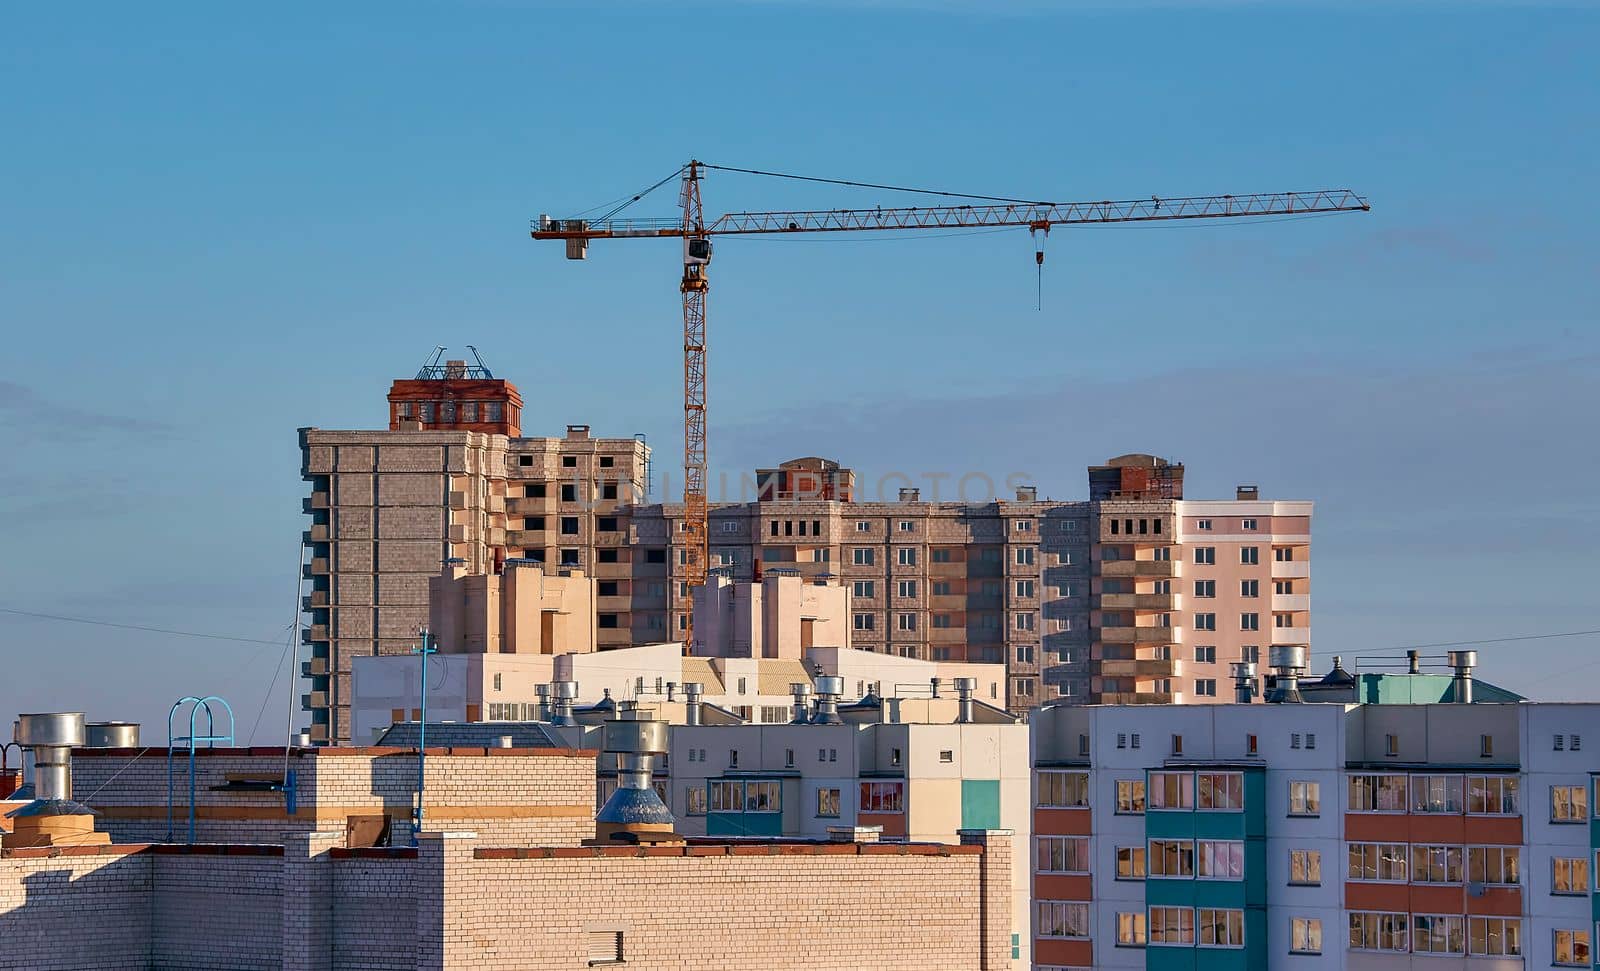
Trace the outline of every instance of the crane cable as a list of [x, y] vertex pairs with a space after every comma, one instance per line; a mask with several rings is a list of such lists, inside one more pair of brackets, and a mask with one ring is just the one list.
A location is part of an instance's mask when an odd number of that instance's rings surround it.
[[1052, 205], [1049, 201], [958, 192], [869, 183], [847, 180], [824, 178], [704, 163], [699, 163], [705, 168], [714, 170], [793, 180], [861, 188], [866, 188], [997, 202], [1003, 202], [1033, 205]]

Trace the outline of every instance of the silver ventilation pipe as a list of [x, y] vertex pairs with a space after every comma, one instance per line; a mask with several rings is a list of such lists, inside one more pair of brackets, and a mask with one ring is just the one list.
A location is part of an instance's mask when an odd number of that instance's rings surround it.
[[961, 677], [953, 680], [953, 684], [957, 692], [958, 700], [958, 709], [957, 722], [964, 724], [973, 723], [973, 696], [977, 686], [977, 679], [970, 677]]
[[1249, 704], [1253, 701], [1255, 694], [1255, 681], [1257, 670], [1256, 665], [1251, 662], [1233, 662], [1230, 666], [1230, 672], [1235, 684], [1235, 702], [1241, 704]]
[[696, 682], [686, 682], [683, 686], [686, 709], [686, 724], [696, 726], [701, 724], [701, 699], [703, 691], [703, 684]]
[[812, 686], [802, 682], [790, 683], [790, 691], [793, 698], [793, 713], [791, 724], [806, 724], [809, 720], [809, 697], [812, 693]]
[[559, 726], [574, 726], [578, 724], [572, 712], [578, 691], [578, 683], [571, 681], [561, 681], [550, 684], [555, 706], [549, 723]]
[[1476, 652], [1471, 650], [1448, 651], [1448, 662], [1454, 671], [1452, 685], [1452, 702], [1460, 704], [1469, 704], [1473, 702], [1473, 669], [1476, 665]]
[[1420, 651], [1413, 649], [1406, 652], [1408, 663], [1408, 674], [1419, 674], [1421, 671], [1421, 660]]
[[536, 720], [541, 721], [550, 721], [552, 716], [551, 693], [551, 685], [544, 683], [539, 683], [534, 686], [537, 699], [536, 706]]
[[1268, 703], [1298, 703], [1302, 701], [1298, 688], [1298, 679], [1305, 673], [1308, 661], [1306, 647], [1298, 645], [1274, 645], [1269, 648], [1269, 665], [1273, 670], [1275, 677], [1274, 687], [1267, 697]]
[[32, 752], [34, 768], [33, 776], [34, 796], [37, 801], [72, 801], [71, 749], [85, 743], [85, 722], [83, 712], [20, 714], [14, 725], [14, 740], [19, 746]]
[[94, 748], [137, 748], [140, 744], [140, 733], [141, 727], [139, 723], [111, 721], [103, 722], [87, 723], [85, 727], [85, 747]]
[[817, 677], [815, 684], [816, 709], [811, 719], [812, 724], [836, 725], [844, 723], [838, 713], [838, 702], [843, 693], [844, 683], [842, 678], [834, 676]]

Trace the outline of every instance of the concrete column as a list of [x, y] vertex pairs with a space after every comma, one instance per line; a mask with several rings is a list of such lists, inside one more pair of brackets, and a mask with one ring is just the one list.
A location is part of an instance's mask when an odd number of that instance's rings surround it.
[[1011, 876], [1014, 831], [1007, 829], [958, 829], [961, 845], [980, 845], [985, 848], [979, 859], [980, 883], [980, 968], [984, 971], [999, 971], [1013, 968], [1012, 951], [1012, 933], [1029, 933], [1025, 920], [1016, 922], [1022, 925], [1013, 931]]
[[462, 971], [479, 966], [469, 953], [472, 946], [469, 919], [473, 909], [470, 896], [474, 893], [473, 862], [478, 835], [474, 832], [422, 832], [418, 837], [416, 920], [416, 971]]
[[331, 971], [333, 964], [333, 882], [329, 850], [344, 843], [345, 835], [342, 831], [315, 831], [286, 834], [284, 847], [282, 905], [282, 967], [287, 971]]

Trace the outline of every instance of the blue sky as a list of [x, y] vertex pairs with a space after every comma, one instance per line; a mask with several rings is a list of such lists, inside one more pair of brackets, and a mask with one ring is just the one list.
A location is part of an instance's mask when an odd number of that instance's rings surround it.
[[[577, 211], [653, 183], [686, 159], [887, 183], [1072, 200], [1352, 186], [1372, 199], [1371, 214], [1258, 225], [1060, 229], [1049, 238], [1044, 311], [1035, 311], [1033, 251], [1026, 232], [916, 239], [730, 240], [718, 247], [711, 306], [712, 463], [731, 473], [799, 454], [831, 454], [872, 480], [889, 471], [1027, 473], [1058, 499], [1084, 496], [1084, 465], [1124, 451], [1155, 451], [1187, 462], [1192, 496], [1226, 496], [1237, 482], [1259, 482], [1268, 496], [1318, 500], [1315, 651], [1353, 655], [1396, 645], [1598, 628], [1595, 415], [1600, 399], [1600, 207], [1589, 188], [1600, 149], [1599, 10], [1580, 4], [799, 3], [479, 3], [58, 5], [11, 10], [0, 44], [0, 297], [5, 353], [0, 359], [0, 607], [275, 641], [289, 624], [300, 528], [297, 426], [368, 427], [381, 422], [387, 382], [414, 371], [435, 345], [477, 345], [492, 368], [522, 385], [530, 435], [585, 421], [601, 434], [647, 433], [664, 468], [677, 464], [680, 379], [676, 251], [671, 243], [596, 244], [582, 265], [525, 236], [528, 218]], [[182, 693], [225, 694], [250, 733], [280, 648], [59, 624], [4, 614], [0, 712], [71, 707], [154, 723]], [[1599, 637], [1485, 648], [1485, 676], [1547, 698], [1583, 696]], [[904, 196], [714, 173], [705, 186], [708, 211], [894, 204]], [[259, 739], [278, 737], [282, 699], [260, 716]], [[670, 214], [670, 186], [638, 206], [643, 215]]]

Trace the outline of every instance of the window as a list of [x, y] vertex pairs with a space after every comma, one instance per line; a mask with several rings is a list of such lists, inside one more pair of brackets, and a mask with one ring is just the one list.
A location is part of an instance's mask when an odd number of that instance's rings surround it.
[[1037, 904], [1037, 920], [1038, 936], [1042, 938], [1088, 938], [1090, 930], [1089, 919], [1089, 907], [1088, 903], [1040, 900]]
[[933, 581], [931, 592], [933, 596], [949, 596], [952, 592], [952, 584], [948, 581]]
[[903, 613], [897, 613], [897, 629], [901, 631], [912, 631], [916, 630], [916, 622], [917, 618], [915, 613]]
[[1308, 918], [1291, 918], [1291, 952], [1302, 954], [1320, 954], [1322, 950], [1322, 935], [1320, 919]]
[[1146, 849], [1142, 846], [1135, 847], [1117, 847], [1115, 851], [1116, 859], [1116, 879], [1123, 880], [1143, 880], [1146, 875]]
[[1348, 810], [1352, 812], [1405, 812], [1407, 805], [1407, 778], [1403, 775], [1352, 775], [1348, 781]]
[[1557, 857], [1552, 859], [1552, 893], [1561, 895], [1572, 894], [1587, 894], [1589, 890], [1589, 863], [1587, 857], [1565, 858]]
[[781, 812], [781, 783], [776, 781], [750, 781], [745, 784], [746, 791], [744, 808], [746, 812]]
[[1088, 773], [1050, 770], [1041, 770], [1037, 773], [1038, 789], [1038, 806], [1052, 808], [1088, 808]]
[[577, 566], [579, 563], [579, 551], [575, 548], [565, 548], [560, 551], [560, 562], [562, 566]]
[[1513, 918], [1474, 918], [1469, 918], [1469, 953], [1475, 955], [1498, 956], [1516, 956], [1521, 954], [1520, 935], [1520, 920]]
[[898, 782], [861, 782], [860, 787], [860, 811], [874, 813], [903, 813], [903, 785]]
[[705, 786], [692, 784], [684, 788], [686, 813], [692, 816], [705, 815], [707, 810], [707, 794]]
[[1493, 756], [1494, 752], [1493, 745], [1493, 736], [1488, 734], [1480, 735], [1480, 757], [1488, 758]]
[[1519, 780], [1514, 776], [1468, 776], [1466, 783], [1468, 813], [1475, 814], [1514, 815], [1520, 813], [1519, 794]]
[[1244, 849], [1243, 841], [1217, 840], [1197, 840], [1196, 845], [1196, 876], [1206, 879], [1235, 880], [1243, 879]]
[[1377, 950], [1404, 951], [1408, 949], [1409, 917], [1405, 913], [1353, 912], [1349, 915], [1349, 947], [1353, 950]]
[[1244, 565], [1259, 565], [1259, 547], [1251, 546], [1240, 548], [1240, 563]]
[[575, 484], [563, 484], [560, 488], [560, 502], [575, 502], [577, 497]]
[[1364, 881], [1405, 882], [1408, 878], [1408, 846], [1404, 844], [1351, 843], [1348, 850], [1348, 868], [1347, 875], [1350, 880]]
[[1016, 630], [1023, 631], [1031, 631], [1035, 629], [1035, 615], [1031, 613], [1016, 613], [1014, 616], [1014, 626]]
[[1550, 791], [1551, 799], [1551, 821], [1555, 823], [1577, 823], [1585, 821], [1588, 815], [1587, 804], [1587, 786], [1552, 786]]
[[725, 781], [713, 780], [708, 783], [708, 811], [742, 811], [744, 803], [743, 783], [738, 781]]
[[1243, 911], [1238, 909], [1223, 909], [1199, 908], [1196, 912], [1196, 921], [1199, 931], [1199, 946], [1230, 947], [1243, 947]]
[[1259, 581], [1252, 579], [1240, 581], [1240, 596], [1244, 598], [1255, 598], [1259, 596]]
[[1033, 522], [1030, 520], [1016, 520], [1015, 524], [1016, 531], [1029, 532], [1033, 530]]
[[1144, 814], [1146, 807], [1146, 797], [1145, 782], [1141, 780], [1116, 780], [1116, 804], [1115, 813], [1120, 814]]
[[1291, 547], [1274, 547], [1274, 554], [1275, 560], [1279, 562], [1293, 562], [1295, 558], [1293, 548]]
[[1217, 693], [1217, 683], [1216, 679], [1197, 679], [1194, 683], [1194, 689], [1197, 696], [1215, 697]]
[[915, 548], [909, 547], [901, 547], [897, 549], [897, 562], [901, 565], [915, 565], [917, 561]]
[[1258, 520], [1253, 518], [1246, 518], [1242, 520], [1242, 529], [1248, 531], [1254, 531], [1258, 529]]
[[1036, 836], [1037, 858], [1037, 873], [1065, 873], [1084, 874], [1090, 872], [1090, 858], [1089, 839], [1085, 837]]
[[1467, 848], [1468, 880], [1473, 883], [1497, 885], [1515, 885], [1520, 883], [1520, 849], [1516, 847], [1489, 846]]
[[931, 619], [932, 627], [942, 629], [952, 628], [952, 615], [948, 614], [934, 614]]
[[951, 550], [948, 548], [933, 548], [930, 554], [932, 563], [946, 563], [951, 562]]
[[840, 788], [818, 788], [817, 793], [817, 805], [816, 816], [822, 818], [838, 818], [840, 814]]
[[917, 582], [914, 580], [901, 580], [897, 582], [897, 595], [902, 598], [915, 598], [917, 595]]
[[875, 596], [875, 586], [874, 581], [866, 580], [853, 581], [852, 594], [855, 597], [870, 599]]
[[1197, 547], [1195, 550], [1195, 557], [1194, 562], [1198, 565], [1215, 565], [1216, 547]]
[[572, 455], [562, 456], [562, 467], [567, 468], [577, 468], [577, 457]]
[[1033, 565], [1035, 561], [1035, 547], [1017, 547], [1015, 551], [1015, 561], [1017, 565]]
[[1196, 529], [1199, 531], [1209, 531], [1213, 528], [1211, 519], [1198, 519], [1196, 522]]
[[1289, 816], [1320, 816], [1320, 783], [1305, 781], [1290, 781], [1289, 786]]
[[1290, 873], [1289, 882], [1293, 885], [1312, 886], [1321, 885], [1320, 850], [1295, 849], [1290, 851]]
[[1242, 810], [1242, 775], [1238, 773], [1199, 773], [1196, 778], [1197, 808], [1204, 810]]
[[1195, 630], [1200, 631], [1216, 631], [1216, 617], [1215, 613], [1197, 613], [1193, 615], [1193, 625]]
[[1259, 630], [1259, 613], [1241, 613], [1240, 618], [1240, 630], [1245, 631], [1255, 631]]
[[954, 750], [939, 750], [939, 761], [942, 763], [954, 763]]
[[1198, 598], [1215, 598], [1216, 580], [1196, 580], [1194, 583], [1194, 596]]
[[1590, 949], [1590, 933], [1587, 929], [1579, 930], [1554, 930], [1553, 965], [1590, 967], [1592, 961]]
[[855, 630], [862, 631], [870, 631], [874, 629], [874, 615], [869, 613], [858, 613], [853, 616], [853, 626]]
[[1146, 915], [1141, 912], [1118, 912], [1116, 916], [1117, 922], [1117, 947], [1143, 947], [1146, 943]]
[[1153, 810], [1178, 809], [1194, 809], [1194, 776], [1187, 772], [1150, 772], [1149, 777], [1149, 808]]
[[1458, 776], [1420, 775], [1411, 777], [1410, 782], [1413, 813], [1460, 813], [1462, 809], [1462, 778]]
[[1148, 943], [1154, 945], [1192, 945], [1194, 941], [1194, 911], [1186, 907], [1151, 907], [1149, 911], [1148, 926]]
[[914, 525], [913, 521], [905, 520], [899, 520], [897, 526], [898, 530], [901, 532], [912, 532], [914, 529]]
[[875, 550], [872, 548], [858, 548], [852, 548], [852, 561], [854, 565], [873, 565], [875, 562]]
[[1466, 935], [1465, 920], [1459, 916], [1423, 915], [1414, 915], [1413, 925], [1412, 952], [1419, 954], [1465, 954]]
[[645, 562], [653, 564], [664, 564], [666, 561], [666, 550], [663, 548], [647, 548], [645, 551]]
[[1017, 598], [1033, 598], [1035, 589], [1034, 581], [1030, 580], [1017, 580], [1015, 583], [1015, 594]]
[[1419, 883], [1443, 883], [1456, 884], [1462, 882], [1462, 851], [1460, 847], [1439, 845], [1426, 845], [1418, 844], [1412, 846], [1412, 881]]
[[1153, 877], [1193, 877], [1195, 873], [1195, 855], [1194, 842], [1190, 840], [1164, 840], [1158, 839], [1149, 841], [1147, 861], [1148, 865], [1148, 876]]
[[1194, 659], [1196, 663], [1215, 663], [1216, 659], [1216, 650], [1215, 646], [1196, 646], [1194, 650]]

